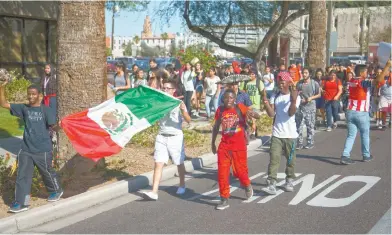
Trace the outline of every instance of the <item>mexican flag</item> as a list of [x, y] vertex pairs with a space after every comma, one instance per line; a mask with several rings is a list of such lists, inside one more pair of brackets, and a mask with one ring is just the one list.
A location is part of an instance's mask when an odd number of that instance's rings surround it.
[[136, 88], [130, 89], [121, 94], [116, 96], [97, 106], [84, 111], [67, 116], [61, 120], [61, 126], [77, 152], [83, 156], [98, 161], [100, 158], [110, 156], [120, 152], [135, 134], [149, 127], [179, 105], [181, 101], [165, 93], [146, 86], [139, 86]]

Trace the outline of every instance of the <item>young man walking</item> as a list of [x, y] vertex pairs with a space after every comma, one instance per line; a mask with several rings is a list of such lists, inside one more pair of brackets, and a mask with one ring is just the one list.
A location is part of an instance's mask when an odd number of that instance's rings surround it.
[[11, 115], [19, 117], [23, 120], [25, 127], [21, 148], [17, 156], [17, 161], [18, 165], [15, 194], [15, 200], [11, 205], [9, 209], [10, 212], [16, 213], [28, 210], [29, 205], [32, 180], [35, 165], [37, 167], [45, 185], [47, 190], [50, 194], [47, 200], [51, 202], [58, 201], [63, 194], [58, 175], [52, 167], [52, 145], [49, 133], [49, 128], [57, 129], [56, 122], [56, 116], [52, 109], [46, 106], [41, 104], [42, 93], [39, 87], [34, 85], [28, 87], [27, 92], [28, 104], [11, 104], [6, 101], [5, 94], [5, 83], [0, 86], [0, 106], [11, 111]]
[[391, 66], [391, 62], [389, 59], [381, 74], [377, 75], [376, 80], [371, 80], [367, 79], [367, 70], [366, 66], [357, 65], [355, 74], [359, 74], [360, 78], [352, 78], [349, 82], [349, 97], [346, 115], [347, 127], [347, 135], [341, 159], [341, 164], [347, 165], [355, 163], [355, 162], [351, 160], [350, 155], [356, 136], [358, 128], [360, 132], [361, 142], [361, 146], [363, 161], [366, 162], [373, 160], [373, 157], [370, 153], [370, 121], [369, 112], [370, 90], [372, 86], [378, 87], [377, 86], [384, 81], [384, 76], [388, 74]]
[[[150, 200], [158, 200], [158, 190], [164, 164], [167, 164], [170, 156], [174, 165], [177, 165], [180, 181], [180, 183], [177, 192], [178, 195], [184, 194], [186, 190], [185, 185], [185, 170], [184, 161], [185, 157], [184, 146], [184, 137], [182, 129], [182, 119], [184, 118], [186, 122], [190, 123], [191, 119], [187, 111], [186, 105], [182, 102], [178, 107], [174, 109], [159, 121], [159, 132], [156, 138], [154, 156], [155, 162], [152, 191], [145, 191], [141, 193], [145, 194]], [[169, 81], [165, 81], [163, 85], [163, 91], [169, 95], [173, 97], [176, 90], [176, 86], [175, 82]]]
[[[212, 151], [214, 154], [218, 153], [218, 178], [221, 201], [216, 207], [217, 210], [223, 210], [229, 207], [228, 200], [230, 196], [230, 185], [229, 181], [230, 175], [230, 167], [232, 167], [234, 176], [238, 178], [245, 189], [246, 198], [249, 198], [253, 196], [253, 191], [248, 174], [247, 157], [247, 146], [245, 132], [246, 118], [252, 118], [259, 119], [260, 115], [252, 111], [242, 103], [236, 104], [236, 94], [234, 90], [230, 89], [226, 89], [223, 95], [223, 99], [224, 105], [219, 107], [215, 115], [215, 122], [212, 134]], [[216, 139], [219, 132], [220, 126], [222, 126], [222, 137], [218, 149], [216, 147]]]
[[266, 95], [264, 95], [264, 101], [267, 114], [271, 117], [274, 117], [273, 127], [270, 150], [270, 161], [268, 169], [267, 187], [261, 189], [269, 194], [276, 194], [276, 190], [277, 172], [279, 168], [282, 154], [286, 157], [287, 161], [286, 168], [286, 182], [284, 186], [285, 190], [290, 192], [294, 190], [292, 182], [295, 177], [294, 169], [296, 157], [296, 140], [298, 136], [295, 120], [296, 111], [300, 104], [300, 98], [298, 97], [298, 93], [294, 88], [293, 80], [288, 72], [282, 72], [278, 74], [279, 84], [279, 92], [272, 95], [270, 101], [267, 100]]
[[307, 145], [304, 147], [307, 149], [312, 149], [314, 146], [314, 135], [316, 116], [316, 104], [315, 100], [321, 96], [320, 91], [320, 87], [318, 83], [312, 79], [310, 77], [309, 69], [305, 68], [303, 71], [303, 79], [298, 82], [296, 86], [297, 90], [300, 94], [301, 102], [296, 114], [296, 121], [298, 132], [297, 149], [303, 149], [303, 128], [306, 124], [307, 132]]

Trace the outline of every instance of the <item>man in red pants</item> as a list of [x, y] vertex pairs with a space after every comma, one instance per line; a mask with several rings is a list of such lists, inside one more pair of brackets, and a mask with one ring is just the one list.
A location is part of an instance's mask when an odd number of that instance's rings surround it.
[[[259, 119], [260, 115], [253, 111], [249, 108], [242, 104], [235, 104], [236, 99], [236, 95], [235, 91], [231, 89], [227, 89], [224, 93], [223, 100], [224, 105], [219, 107], [215, 116], [215, 123], [212, 135], [212, 153], [218, 153], [218, 178], [221, 201], [216, 207], [217, 210], [223, 210], [229, 207], [228, 200], [230, 196], [230, 185], [229, 181], [230, 175], [230, 167], [232, 167], [234, 176], [239, 178], [241, 184], [245, 189], [246, 198], [249, 198], [253, 196], [253, 191], [248, 174], [247, 157], [247, 146], [245, 133], [246, 117]], [[222, 125], [222, 138], [217, 152], [215, 141], [221, 125]]]

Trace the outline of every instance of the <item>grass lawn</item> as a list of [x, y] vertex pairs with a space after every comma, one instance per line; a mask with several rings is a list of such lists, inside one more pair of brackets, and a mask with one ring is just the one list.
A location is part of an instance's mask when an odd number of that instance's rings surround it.
[[14, 136], [21, 136], [23, 133], [23, 123], [20, 119], [10, 115], [10, 114], [9, 110], [2, 108], [0, 108], [0, 138], [6, 138]]

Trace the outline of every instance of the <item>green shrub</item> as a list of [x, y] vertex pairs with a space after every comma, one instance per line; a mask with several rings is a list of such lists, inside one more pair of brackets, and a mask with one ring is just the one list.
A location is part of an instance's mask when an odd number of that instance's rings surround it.
[[[152, 126], [148, 128], [143, 131], [138, 133], [131, 139], [131, 143], [144, 147], [154, 147], [155, 143], [155, 140], [159, 130], [159, 127], [157, 123]], [[207, 139], [207, 137], [201, 133], [191, 130], [185, 130], [187, 129], [183, 130], [184, 134], [184, 137], [185, 145], [189, 147], [193, 147], [202, 146]]]
[[11, 71], [10, 74], [12, 77], [12, 82], [8, 83], [6, 86], [6, 97], [9, 102], [24, 103], [27, 99], [27, 89], [32, 83], [28, 80], [27, 80], [22, 76]]
[[[7, 153], [6, 156], [0, 155], [0, 196], [4, 196], [8, 199], [4, 201], [12, 201], [14, 196], [15, 186], [16, 182], [17, 168], [15, 171], [11, 171], [13, 166], [9, 166], [8, 164], [10, 160], [11, 156]], [[41, 177], [37, 168], [35, 167], [34, 166], [33, 181], [32, 179], [31, 193], [32, 197], [36, 197], [44, 187]]]
[[217, 62], [216, 58], [210, 53], [208, 51], [204, 50], [197, 45], [193, 45], [188, 47], [184, 50], [180, 50], [176, 55], [176, 56], [183, 65], [186, 63], [191, 61], [195, 57], [199, 59], [199, 63], [201, 64], [201, 68], [205, 71], [203, 72], [208, 72], [209, 68], [213, 67], [211, 66], [216, 66]]

